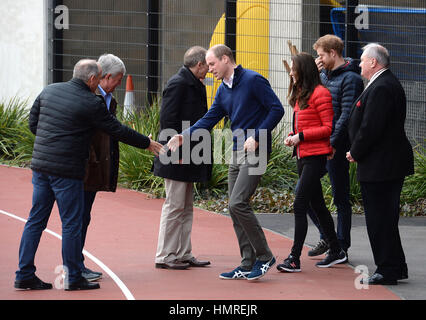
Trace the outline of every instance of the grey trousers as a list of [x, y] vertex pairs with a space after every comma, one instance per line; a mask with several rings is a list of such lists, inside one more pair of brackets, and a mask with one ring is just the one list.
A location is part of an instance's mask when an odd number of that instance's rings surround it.
[[192, 253], [191, 236], [193, 217], [193, 183], [173, 180], [169, 179], [165, 179], [166, 199], [162, 208], [156, 256], [155, 263], [165, 263], [177, 260], [182, 261], [192, 259]]
[[229, 165], [228, 178], [229, 200], [229, 210], [239, 245], [242, 260], [240, 266], [244, 269], [251, 270], [253, 265], [256, 260], [267, 261], [271, 259], [273, 255], [268, 245], [263, 231], [250, 205], [250, 198], [254, 193], [260, 181], [262, 175], [258, 175], [251, 174], [249, 169], [258, 166], [249, 163], [246, 156], [242, 161], [235, 161]]

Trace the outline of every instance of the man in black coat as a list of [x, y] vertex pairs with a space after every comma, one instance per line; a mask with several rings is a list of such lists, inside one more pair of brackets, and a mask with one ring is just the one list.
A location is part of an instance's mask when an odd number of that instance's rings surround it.
[[40, 290], [53, 288], [51, 284], [43, 282], [35, 274], [34, 258], [43, 231], [46, 227], [54, 202], [57, 202], [62, 223], [62, 255], [66, 278], [64, 282], [64, 290], [83, 290], [99, 288], [99, 284], [88, 282], [81, 274], [81, 234], [84, 205], [84, 190], [83, 181], [89, 154], [89, 146], [92, 135], [95, 129], [103, 130], [115, 139], [139, 148], [148, 149], [157, 155], [162, 145], [139, 133], [123, 125], [109, 113], [102, 99], [94, 94], [103, 72], [97, 61], [85, 59], [79, 61], [74, 68], [73, 79], [67, 82], [51, 84], [44, 89], [36, 99], [30, 111], [29, 122], [30, 130], [36, 135], [31, 164], [33, 172], [33, 204], [22, 235], [19, 251], [19, 269], [16, 273], [15, 288]]
[[[180, 157], [179, 163], [162, 164], [161, 157], [156, 157], [154, 163], [154, 175], [165, 178], [166, 199], [162, 209], [156, 257], [155, 264], [157, 268], [176, 269], [185, 269], [191, 266], [201, 267], [211, 263], [207, 261], [198, 261], [192, 254], [191, 235], [193, 216], [193, 182], [207, 182], [211, 176], [211, 164], [196, 164], [191, 160], [189, 164]], [[208, 70], [205, 58], [206, 50], [198, 45], [187, 50], [184, 56], [184, 66], [173, 76], [169, 80], [163, 92], [160, 120], [160, 130], [164, 133], [166, 128], [174, 130], [175, 134], [180, 133], [186, 128], [196, 123], [207, 111], [206, 89], [202, 82]], [[162, 137], [160, 133], [160, 143], [166, 144], [170, 137]], [[189, 150], [192, 151], [194, 144], [192, 143]], [[178, 153], [184, 157], [181, 149]]]
[[406, 136], [404, 126], [406, 115], [406, 99], [404, 90], [399, 81], [389, 69], [389, 54], [385, 47], [378, 44], [373, 43], [364, 47], [360, 66], [362, 70], [361, 75], [369, 81], [364, 91], [354, 104], [350, 118], [348, 130], [352, 146], [347, 154], [348, 161], [357, 162], [357, 177], [360, 182], [368, 234], [375, 261], [377, 268], [374, 274], [365, 282], [372, 285], [379, 284], [396, 285], [397, 281], [408, 278], [408, 272], [398, 228], [400, 199], [400, 195], [405, 177], [414, 173], [414, 164], [412, 148]]

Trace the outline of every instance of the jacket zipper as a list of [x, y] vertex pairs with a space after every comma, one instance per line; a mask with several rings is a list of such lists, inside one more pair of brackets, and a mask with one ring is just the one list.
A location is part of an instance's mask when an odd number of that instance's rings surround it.
[[[300, 142], [296, 147], [297, 158], [300, 159]], [[297, 133], [299, 133], [298, 124], [299, 110], [296, 114], [296, 129]]]

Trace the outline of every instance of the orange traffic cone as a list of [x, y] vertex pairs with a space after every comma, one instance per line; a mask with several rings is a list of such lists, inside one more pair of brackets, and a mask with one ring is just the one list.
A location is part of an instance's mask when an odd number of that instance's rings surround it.
[[127, 115], [132, 112], [133, 108], [134, 104], [135, 106], [134, 97], [134, 87], [131, 74], [127, 76], [126, 85], [126, 91], [123, 105], [124, 107], [124, 111], [123, 109], [124, 115]]

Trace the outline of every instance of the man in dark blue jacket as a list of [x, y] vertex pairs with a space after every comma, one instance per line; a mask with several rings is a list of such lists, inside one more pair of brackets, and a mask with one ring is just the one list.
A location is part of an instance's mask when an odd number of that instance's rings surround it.
[[95, 129], [101, 129], [115, 139], [133, 146], [150, 150], [157, 155], [162, 145], [139, 133], [121, 124], [107, 109], [103, 100], [94, 94], [102, 74], [101, 66], [94, 60], [82, 59], [74, 66], [73, 79], [67, 82], [51, 84], [44, 89], [36, 99], [30, 111], [29, 122], [30, 130], [36, 135], [31, 163], [33, 190], [32, 207], [22, 235], [19, 251], [19, 269], [16, 273], [14, 288], [21, 289], [43, 290], [52, 288], [52, 284], [43, 282], [35, 274], [36, 269], [34, 261], [42, 232], [46, 228], [55, 200], [58, 206], [62, 224], [62, 251], [63, 263], [66, 274], [64, 290], [84, 290], [100, 288], [98, 283], [89, 283], [81, 274], [81, 240], [82, 220], [84, 209], [84, 182], [85, 170], [89, 155], [89, 145]]
[[239, 244], [242, 260], [240, 266], [229, 272], [222, 273], [219, 278], [226, 279], [242, 279], [255, 280], [263, 276], [276, 261], [268, 245], [264, 234], [250, 205], [250, 198], [254, 193], [263, 173], [253, 169], [261, 166], [262, 158], [266, 162], [271, 149], [271, 132], [279, 122], [284, 114], [284, 110], [280, 101], [273, 91], [268, 81], [258, 73], [236, 64], [231, 49], [224, 45], [215, 45], [207, 51], [206, 60], [210, 70], [216, 78], [223, 81], [216, 94], [214, 102], [208, 112], [196, 123], [180, 135], [176, 135], [169, 141], [168, 146], [173, 151], [182, 144], [184, 139], [190, 139], [191, 134], [203, 129], [210, 130], [225, 116], [229, 116], [234, 143], [233, 147], [234, 153], [232, 161], [229, 165], [228, 179], [229, 209], [235, 231]]
[[[333, 121], [333, 130], [330, 140], [334, 155], [329, 158], [327, 162], [327, 169], [331, 183], [334, 202], [337, 209], [337, 236], [341, 247], [346, 253], [351, 244], [350, 232], [351, 228], [351, 219], [352, 211], [350, 203], [349, 163], [346, 159], [346, 153], [350, 146], [347, 128], [347, 124], [353, 103], [363, 90], [363, 83], [358, 65], [350, 58], [343, 58], [342, 54], [344, 46], [343, 42], [339, 37], [332, 35], [325, 35], [317, 40], [313, 47], [317, 51], [318, 57], [316, 60], [323, 85], [328, 88], [332, 96], [332, 101], [334, 114]], [[315, 213], [311, 209], [307, 212], [320, 231], [321, 239], [315, 248], [308, 252], [308, 256], [316, 256], [321, 254], [328, 250], [328, 244], [322, 233]]]

